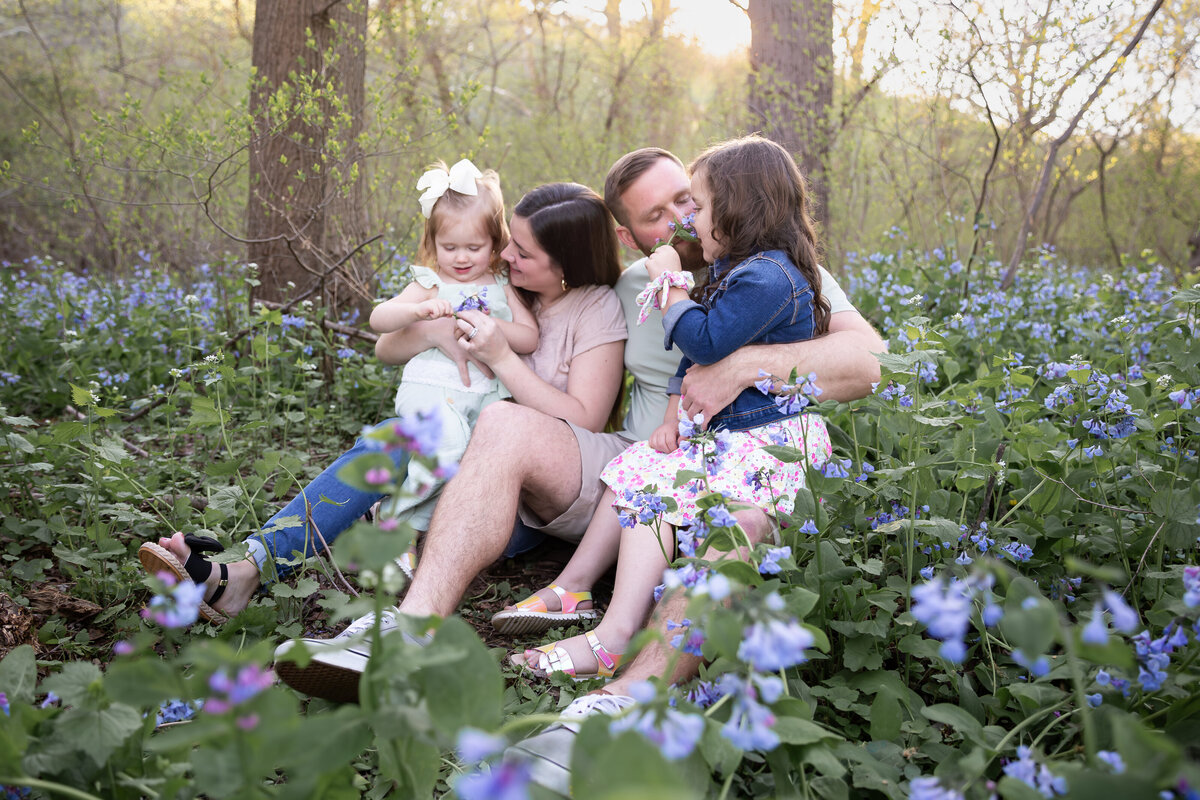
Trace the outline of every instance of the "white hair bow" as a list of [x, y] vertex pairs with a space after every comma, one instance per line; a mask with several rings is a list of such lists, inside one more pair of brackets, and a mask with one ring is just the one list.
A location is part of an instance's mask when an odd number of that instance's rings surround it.
[[425, 218], [429, 218], [435, 203], [449, 188], [461, 194], [474, 196], [478, 194], [476, 180], [484, 176], [469, 159], [462, 159], [451, 167], [449, 171], [439, 168], [429, 170], [422, 175], [416, 188], [424, 191], [420, 198], [421, 209]]

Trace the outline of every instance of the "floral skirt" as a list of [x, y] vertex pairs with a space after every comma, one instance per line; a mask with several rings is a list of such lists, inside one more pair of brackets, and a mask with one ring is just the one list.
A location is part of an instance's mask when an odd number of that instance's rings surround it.
[[[664, 521], [677, 527], [691, 525], [696, 519], [696, 499], [710, 491], [721, 493], [727, 500], [744, 502], [772, 513], [777, 510], [787, 514], [793, 510], [795, 493], [806, 486], [806, 466], [804, 458], [787, 464], [762, 449], [764, 445], [787, 444], [802, 450], [817, 468], [830, 458], [832, 447], [824, 420], [818, 414], [802, 414], [745, 431], [726, 431], [719, 434], [724, 452], [714, 457], [713, 445], [681, 447], [670, 453], [660, 453], [644, 441], [633, 444], [606, 466], [601, 478], [616, 493], [615, 508], [630, 508], [625, 498], [649, 485], [657, 486], [656, 495], [674, 498], [679, 510], [662, 515]], [[708, 474], [707, 483], [696, 478], [674, 489], [677, 474], [681, 469]]]

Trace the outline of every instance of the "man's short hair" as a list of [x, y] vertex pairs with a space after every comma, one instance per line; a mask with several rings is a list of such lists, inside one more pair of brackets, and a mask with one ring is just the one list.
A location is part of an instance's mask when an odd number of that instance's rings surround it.
[[659, 159], [667, 158], [683, 168], [682, 161], [671, 152], [659, 147], [646, 147], [627, 153], [615, 162], [607, 174], [604, 189], [604, 201], [619, 225], [629, 228], [629, 213], [622, 201], [623, 195], [630, 185], [655, 164]]

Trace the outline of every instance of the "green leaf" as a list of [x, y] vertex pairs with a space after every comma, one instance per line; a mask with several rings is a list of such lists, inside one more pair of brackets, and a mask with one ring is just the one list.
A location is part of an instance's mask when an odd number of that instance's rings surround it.
[[460, 728], [469, 726], [489, 731], [500, 724], [504, 682], [496, 662], [471, 627], [460, 618], [455, 617], [447, 620], [440, 626], [432, 643], [426, 649], [431, 657], [444, 652], [456, 654], [457, 658], [450, 663], [433, 665], [419, 669], [412, 676], [419, 695], [426, 701], [432, 721], [450, 741]]
[[143, 721], [141, 715], [133, 708], [120, 704], [115, 704], [104, 710], [88, 710], [69, 708], [55, 719], [55, 737], [65, 744], [89, 756], [98, 767], [104, 765], [111, 754], [121, 747], [127, 738], [142, 727]]
[[783, 743], [795, 745], [806, 745], [828, 740], [840, 740], [844, 737], [809, 720], [793, 716], [780, 716], [772, 728]]
[[70, 385], [72, 404], [81, 407], [86, 407], [95, 404], [96, 400], [93, 394], [90, 390], [71, 384]]
[[889, 692], [880, 692], [876, 696], [871, 706], [870, 719], [870, 734], [873, 739], [898, 741], [900, 737], [900, 729], [904, 717], [899, 700]]
[[683, 800], [696, 796], [680, 773], [678, 766], [666, 760], [656, 747], [649, 746], [643, 737], [631, 731], [614, 738], [608, 732], [609, 718], [599, 715], [588, 719], [581, 728], [572, 749], [571, 796], [577, 800], [632, 800], [636, 798], [647, 800]]
[[92, 698], [103, 697], [102, 674], [99, 668], [90, 662], [75, 661], [64, 664], [60, 672], [46, 678], [42, 687], [45, 691], [51, 691], [60, 697], [65, 706], [82, 706]]
[[10, 702], [28, 704], [33, 702], [37, 678], [35, 657], [33, 649], [30, 645], [21, 645], [8, 653], [0, 663], [0, 690], [6, 694]]
[[937, 704], [921, 709], [921, 714], [931, 721], [943, 723], [956, 729], [968, 741], [979, 741], [982, 733], [982, 723], [963, 708], [949, 704]]

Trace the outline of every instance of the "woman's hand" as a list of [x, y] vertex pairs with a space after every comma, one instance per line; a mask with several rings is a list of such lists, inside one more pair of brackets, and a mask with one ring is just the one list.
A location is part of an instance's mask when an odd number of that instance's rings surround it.
[[671, 247], [660, 247], [647, 258], [645, 266], [652, 281], [665, 272], [677, 272], [682, 270], [681, 260], [678, 253]]
[[664, 422], [654, 431], [648, 441], [650, 445], [657, 451], [663, 453], [668, 453], [672, 452], [678, 448], [679, 435], [678, 430], [678, 423], [674, 422]]
[[457, 329], [456, 334], [460, 345], [471, 359], [492, 365], [510, 355], [515, 355], [493, 318], [477, 310], [466, 310], [457, 313]]

